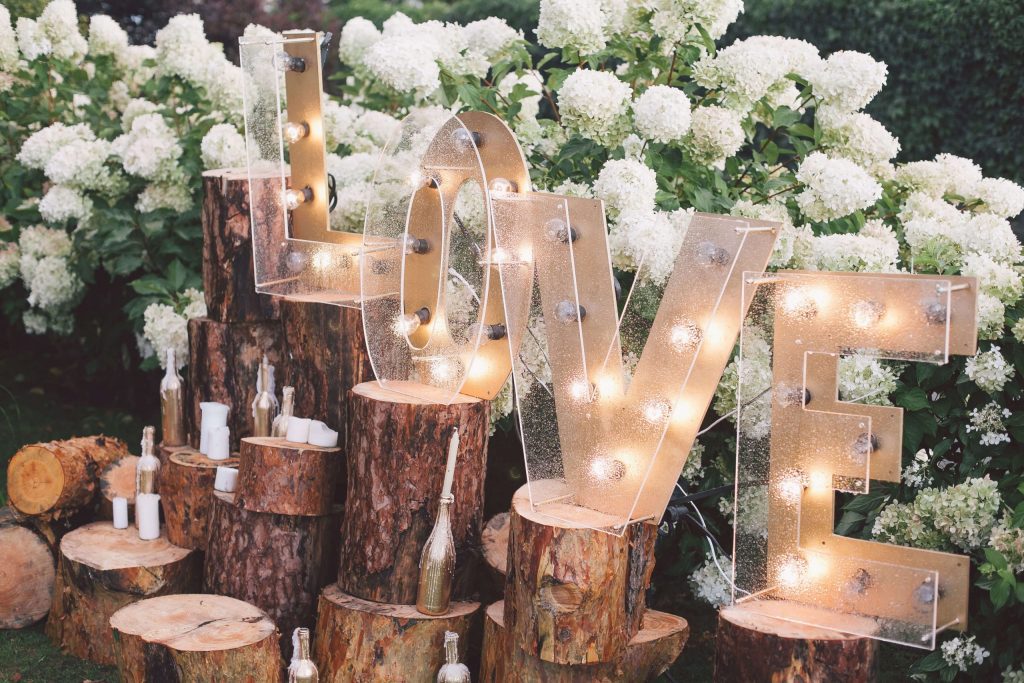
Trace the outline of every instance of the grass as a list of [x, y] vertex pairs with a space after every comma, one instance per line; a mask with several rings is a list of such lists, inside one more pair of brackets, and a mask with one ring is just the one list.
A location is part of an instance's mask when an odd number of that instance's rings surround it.
[[54, 648], [43, 632], [42, 623], [32, 627], [18, 631], [0, 633], [0, 683], [80, 683], [85, 681], [110, 683], [119, 680], [116, 668], [98, 665], [63, 654]]

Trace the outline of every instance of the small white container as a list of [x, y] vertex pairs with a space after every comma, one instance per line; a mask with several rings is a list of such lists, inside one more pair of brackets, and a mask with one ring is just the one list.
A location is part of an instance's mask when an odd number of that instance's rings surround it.
[[214, 486], [215, 490], [228, 493], [234, 492], [237, 484], [238, 470], [234, 468], [222, 466], [218, 466], [217, 468]]
[[139, 538], [143, 540], [154, 540], [160, 537], [159, 514], [159, 508], [160, 494], [145, 493], [136, 495], [135, 507], [136, 525], [138, 529]]
[[314, 420], [310, 422], [307, 442], [312, 445], [321, 447], [332, 448], [337, 446], [339, 438], [339, 432], [330, 429], [324, 422]]
[[129, 523], [128, 508], [128, 502], [126, 497], [114, 497], [112, 502], [113, 506], [113, 526], [117, 529], [126, 529]]
[[309, 438], [311, 420], [307, 418], [301, 418], [293, 416], [289, 419], [286, 437], [287, 441], [295, 443], [307, 443]]
[[212, 460], [227, 460], [230, 456], [230, 428], [226, 426], [219, 426], [212, 430], [209, 440], [207, 457]]

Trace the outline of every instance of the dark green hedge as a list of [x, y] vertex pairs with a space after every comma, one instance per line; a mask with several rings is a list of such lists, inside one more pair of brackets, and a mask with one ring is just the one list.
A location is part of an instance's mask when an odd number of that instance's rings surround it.
[[[1020, 0], [747, 0], [745, 12], [731, 30], [731, 39], [758, 34], [773, 34], [805, 39], [819, 47], [824, 54], [843, 49], [865, 51], [889, 64], [889, 83], [867, 110], [899, 137], [903, 148], [901, 160], [930, 159], [936, 152], [948, 152], [972, 158], [989, 174], [1024, 180], [1024, 2]], [[720, 44], [731, 44], [729, 37]]]

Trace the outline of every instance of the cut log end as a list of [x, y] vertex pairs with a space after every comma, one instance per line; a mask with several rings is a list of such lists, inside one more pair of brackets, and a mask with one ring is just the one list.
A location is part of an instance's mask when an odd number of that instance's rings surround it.
[[130, 455], [122, 458], [107, 466], [100, 475], [100, 491], [105, 500], [112, 502], [115, 497], [124, 497], [131, 503], [135, 499], [136, 489], [136, 470], [139, 456]]
[[11, 502], [21, 512], [32, 515], [42, 513], [52, 508], [58, 501], [65, 484], [65, 476], [59, 461], [52, 453], [41, 445], [30, 445], [20, 450], [9, 463], [7, 478], [8, 496]]
[[3, 560], [3, 565], [0, 569], [0, 629], [13, 629], [25, 627], [43, 618], [50, 610], [53, 595], [55, 575], [55, 564], [53, 555], [47, 542], [34, 531], [11, 521], [0, 520], [0, 556]]

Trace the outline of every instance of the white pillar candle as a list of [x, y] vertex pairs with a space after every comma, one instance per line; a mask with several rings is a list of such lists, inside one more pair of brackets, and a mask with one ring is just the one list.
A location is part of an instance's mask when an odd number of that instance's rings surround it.
[[222, 466], [218, 466], [217, 468], [214, 486], [215, 490], [230, 493], [234, 492], [237, 484], [238, 470], [234, 468]]
[[148, 493], [136, 495], [135, 507], [136, 525], [138, 528], [139, 538], [143, 540], [154, 540], [160, 537], [159, 516], [159, 504], [160, 498], [159, 494]]
[[332, 448], [337, 446], [339, 434], [337, 431], [331, 430], [324, 422], [314, 420], [310, 422], [308, 432], [308, 443], [315, 446]]
[[227, 424], [228, 411], [229, 409], [227, 405], [216, 402], [201, 402], [200, 453], [204, 454], [208, 454], [210, 438], [214, 429]]
[[128, 502], [126, 497], [113, 497], [113, 526], [117, 529], [126, 529], [129, 523], [128, 510]]
[[208, 440], [208, 448], [207, 457], [212, 460], [227, 460], [230, 456], [230, 428], [226, 426], [220, 426], [213, 429]]
[[295, 443], [307, 443], [309, 436], [311, 419], [292, 416], [289, 420], [286, 435], [286, 440]]
[[442, 492], [442, 496], [447, 497], [451, 495], [452, 488], [459, 441], [458, 429], [455, 429], [449, 446], [447, 464], [445, 472]]

